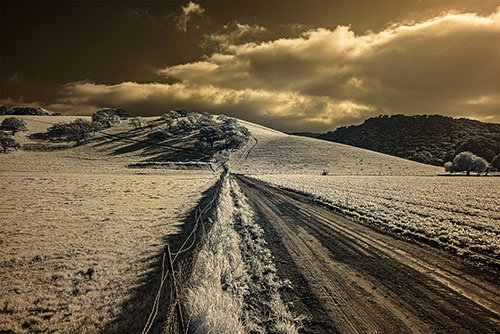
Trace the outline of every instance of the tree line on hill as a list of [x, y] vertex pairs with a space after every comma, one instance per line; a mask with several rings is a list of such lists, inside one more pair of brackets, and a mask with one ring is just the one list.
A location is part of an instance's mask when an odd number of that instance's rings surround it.
[[464, 118], [456, 119], [438, 115], [419, 115], [415, 116], [395, 115], [391, 116], [381, 115], [380, 116], [367, 119], [363, 124], [346, 127], [339, 127], [334, 131], [314, 136], [317, 138], [359, 147], [419, 162], [440, 166], [447, 162], [452, 161], [460, 152], [469, 152], [483, 159], [488, 163], [492, 163], [494, 158], [500, 153], [500, 124], [486, 123]]
[[46, 109], [38, 107], [29, 107], [7, 106], [0, 106], [0, 115], [20, 115], [43, 116], [60, 116], [63, 114], [56, 112], [52, 112]]
[[221, 155], [228, 154], [229, 151], [238, 149], [246, 144], [250, 136], [248, 129], [238, 124], [237, 120], [223, 115], [214, 116], [207, 113], [192, 112], [185, 109], [176, 109], [170, 111], [159, 118], [145, 122], [141, 117], [137, 117], [130, 119], [130, 125], [136, 130], [145, 128], [149, 128], [150, 132], [147, 136], [149, 143], [160, 143], [180, 137], [190, 137], [194, 143], [192, 149], [199, 153], [199, 157], [204, 156], [207, 160], [217, 154]]
[[[156, 119], [146, 121], [140, 117], [133, 117], [123, 109], [103, 108], [92, 114], [91, 121], [79, 118], [69, 122], [60, 122], [52, 125], [40, 136], [45, 139], [53, 141], [59, 141], [74, 142], [77, 147], [101, 130], [115, 126], [125, 119], [130, 119], [129, 124], [135, 130], [142, 130], [147, 127], [150, 131], [144, 144], [155, 145], [179, 137], [191, 137], [194, 143], [192, 149], [206, 158], [210, 158], [216, 155], [221, 155], [221, 159], [231, 151], [239, 148], [246, 144], [250, 136], [248, 129], [239, 125], [236, 119], [221, 115], [215, 117], [211, 114], [194, 112], [183, 109], [172, 110]], [[21, 148], [14, 137], [16, 133], [27, 130], [26, 121], [15, 117], [6, 117], [0, 126], [0, 141], [0, 145], [6, 154], [8, 150]]]
[[[88, 121], [83, 119], [77, 119], [71, 122], [62, 122], [56, 123], [47, 129], [47, 132], [43, 135], [48, 139], [63, 140], [69, 142], [75, 142], [76, 145], [80, 145], [91, 136], [97, 132], [115, 125], [119, 123], [121, 119], [125, 119], [132, 116], [123, 109], [105, 108], [101, 108], [92, 115], [92, 121]], [[0, 125], [0, 141], [0, 145], [3, 149], [3, 153], [7, 153], [11, 149], [16, 150], [20, 148], [20, 144], [15, 139], [16, 133], [20, 132], [27, 131], [26, 122], [22, 119], [15, 117], [6, 117]], [[54, 116], [50, 112], [46, 112], [43, 108], [34, 108], [16, 107], [26, 111], [26, 113], [19, 113], [15, 115], [49, 115]], [[15, 108], [11, 108], [8, 110], [14, 110]]]

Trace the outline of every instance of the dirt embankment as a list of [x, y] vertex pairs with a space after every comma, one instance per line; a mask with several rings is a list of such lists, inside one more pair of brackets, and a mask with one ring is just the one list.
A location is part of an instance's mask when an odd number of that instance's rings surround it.
[[471, 266], [461, 260], [431, 248], [404, 241], [378, 232], [340, 216], [323, 206], [316, 204], [304, 196], [270, 187], [259, 181], [237, 176], [239, 185], [254, 207], [276, 261], [278, 272], [283, 279], [290, 279], [294, 289], [287, 292], [286, 299], [294, 302], [296, 311], [305, 314], [309, 319], [305, 321], [303, 333], [498, 333], [500, 326], [500, 286], [497, 276], [489, 271]]

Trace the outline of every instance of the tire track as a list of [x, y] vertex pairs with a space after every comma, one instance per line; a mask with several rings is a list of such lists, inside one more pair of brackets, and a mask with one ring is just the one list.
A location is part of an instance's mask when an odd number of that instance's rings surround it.
[[299, 269], [339, 333], [500, 333], [500, 286], [494, 274], [468, 265], [463, 261], [431, 248], [410, 243], [376, 231], [340, 216], [323, 206], [314, 203], [307, 197], [268, 186], [259, 181], [237, 176], [240, 187], [263, 218], [260, 224], [270, 224], [279, 236], [293, 263], [286, 263], [281, 265]]

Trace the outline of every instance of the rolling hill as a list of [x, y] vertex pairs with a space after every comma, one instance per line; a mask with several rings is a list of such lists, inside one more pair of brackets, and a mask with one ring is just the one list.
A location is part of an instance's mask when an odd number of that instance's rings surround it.
[[490, 162], [494, 156], [500, 153], [500, 124], [486, 123], [463, 118], [458, 119], [437, 115], [422, 115], [412, 116], [396, 115], [390, 116], [383, 115], [367, 119], [363, 124], [346, 127], [339, 127], [334, 131], [316, 136], [316, 138], [351, 145], [423, 163], [441, 166], [446, 162], [452, 160], [455, 155], [463, 151], [470, 151]]
[[325, 141], [312, 138], [290, 135], [252, 123], [239, 120], [240, 124], [248, 128], [257, 142], [244, 161], [231, 167], [234, 172], [246, 174], [286, 174], [295, 175], [299, 174], [316, 175], [321, 175], [323, 171], [327, 171], [329, 175], [353, 175], [375, 176], [384, 175], [388, 176], [417, 175], [438, 175], [443, 169], [404, 159], [343, 144]]

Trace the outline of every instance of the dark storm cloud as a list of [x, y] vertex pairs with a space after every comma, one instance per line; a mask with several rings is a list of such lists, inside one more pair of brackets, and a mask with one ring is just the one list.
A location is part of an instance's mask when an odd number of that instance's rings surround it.
[[[65, 113], [87, 114], [102, 106], [126, 107], [136, 114], [148, 115], [160, 114], [172, 108], [179, 107], [232, 115], [284, 130], [326, 131], [341, 125], [356, 123], [379, 113], [438, 114], [469, 117], [492, 122], [500, 122], [499, 71], [499, 10], [492, 12], [493, 1], [447, 0], [324, 1], [288, 2], [269, 1], [167, 2], [81, 2], [59, 3], [49, 8], [44, 3], [9, 4], [1, 19], [5, 37], [2, 42], [2, 87], [0, 104], [22, 104], [33, 101], [44, 107]], [[21, 17], [31, 25], [17, 25]]]
[[334, 29], [313, 29], [295, 38], [283, 38], [267, 42], [238, 44], [228, 43], [223, 50], [212, 54], [203, 60], [165, 68], [159, 71], [162, 75], [179, 79], [177, 84], [142, 84], [127, 82], [112, 86], [77, 82], [66, 86], [62, 92], [66, 97], [65, 104], [94, 106], [110, 103], [127, 107], [143, 113], [155, 114], [167, 111], [169, 107], [183, 106], [216, 113], [225, 113], [290, 131], [304, 129], [324, 131], [339, 125], [357, 122], [379, 113], [432, 114], [436, 113], [454, 116], [472, 117], [488, 121], [499, 122], [499, 58], [500, 10], [488, 16], [473, 14], [445, 14], [420, 23], [394, 25], [377, 33], [355, 34], [349, 27], [341, 26]]

